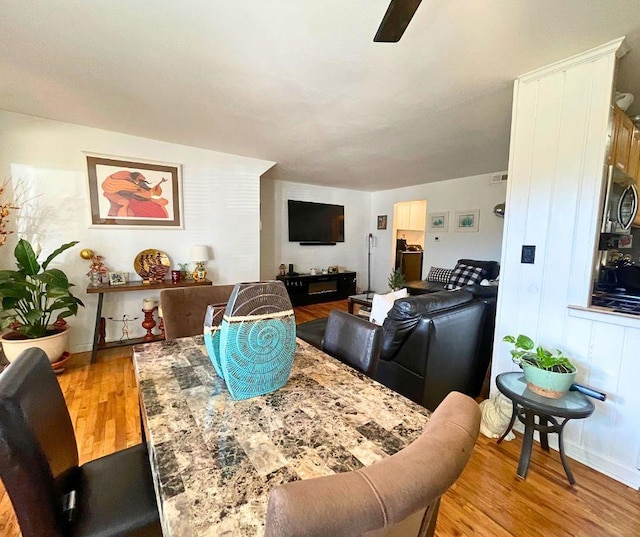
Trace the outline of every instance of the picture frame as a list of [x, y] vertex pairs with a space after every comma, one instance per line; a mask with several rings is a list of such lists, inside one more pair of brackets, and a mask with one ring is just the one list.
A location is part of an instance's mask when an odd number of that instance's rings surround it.
[[477, 209], [475, 210], [468, 210], [456, 211], [455, 232], [479, 232], [479, 212], [481, 212]]
[[386, 230], [387, 228], [387, 215], [380, 215], [378, 216], [377, 217], [377, 229], [380, 230]]
[[432, 232], [447, 232], [449, 229], [449, 211], [439, 211], [437, 212], [432, 212], [428, 213], [428, 220], [427, 231]]
[[183, 229], [181, 166], [179, 164], [127, 159], [122, 157], [117, 157], [85, 153], [86, 158], [91, 217], [91, 227], [132, 228], [148, 228]]
[[109, 272], [109, 284], [112, 286], [119, 285], [123, 285], [127, 283], [128, 278], [128, 274], [125, 272], [112, 271], [114, 272]]

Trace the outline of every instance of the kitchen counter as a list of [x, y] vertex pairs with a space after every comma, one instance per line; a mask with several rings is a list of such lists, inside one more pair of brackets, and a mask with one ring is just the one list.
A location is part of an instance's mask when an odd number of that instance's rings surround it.
[[148, 443], [158, 502], [165, 537], [229, 535], [250, 536], [263, 534], [264, 516], [270, 490], [281, 483], [356, 469], [376, 462], [400, 450], [419, 436], [428, 420], [428, 411], [298, 339], [293, 369], [288, 383], [276, 392], [244, 401], [232, 401], [222, 379], [217, 376], [207, 356], [201, 336], [138, 346], [134, 348], [134, 362], [140, 393], [142, 418]]

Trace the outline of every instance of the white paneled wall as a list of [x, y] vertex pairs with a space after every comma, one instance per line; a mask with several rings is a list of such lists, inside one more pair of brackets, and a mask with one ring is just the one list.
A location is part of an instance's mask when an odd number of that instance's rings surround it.
[[[606, 402], [596, 402], [596, 411], [590, 418], [569, 423], [566, 430], [567, 454], [636, 488], [640, 485], [640, 473], [636, 467], [640, 444], [640, 422], [637, 411], [640, 406], [640, 391], [635, 383], [640, 377], [640, 320], [568, 308], [588, 305], [593, 260], [603, 182], [607, 131], [617, 52], [622, 42], [618, 40], [573, 58], [520, 77], [515, 84], [509, 171], [496, 337], [492, 374], [516, 369], [502, 339], [505, 334], [525, 333], [544, 346], [561, 349], [574, 358], [579, 371], [577, 381], [610, 394]], [[520, 264], [522, 245], [536, 245], [535, 264]]]
[[[173, 265], [189, 261], [189, 247], [194, 244], [205, 244], [211, 247], [214, 258], [208, 262], [208, 277], [216, 283], [232, 283], [259, 279], [260, 249], [259, 221], [260, 175], [272, 166], [273, 162], [210, 151], [12, 113], [0, 111], [0, 179], [11, 177], [14, 181], [23, 180], [28, 187], [28, 198], [34, 198], [19, 211], [19, 228], [26, 239], [39, 239], [45, 255], [64, 242], [79, 240], [80, 244], [62, 256], [60, 265], [76, 285], [76, 293], [86, 305], [79, 316], [71, 318], [71, 351], [88, 350], [91, 345], [98, 295], [86, 295], [88, 262], [79, 257], [80, 248], [90, 248], [105, 258], [106, 265], [112, 270], [129, 272], [134, 278], [133, 260], [137, 253], [146, 248], [159, 248], [167, 253]], [[137, 159], [178, 163], [182, 166], [184, 225], [182, 230], [91, 228], [86, 170], [83, 151]], [[123, 314], [140, 319], [130, 324], [130, 337], [143, 336], [141, 306], [144, 297], [158, 298], [159, 291], [152, 288], [146, 291], [105, 295], [103, 316], [121, 319]], [[16, 238], [15, 234], [0, 250], [0, 268], [13, 267], [13, 249]], [[122, 324], [107, 321], [107, 340], [120, 339]]]

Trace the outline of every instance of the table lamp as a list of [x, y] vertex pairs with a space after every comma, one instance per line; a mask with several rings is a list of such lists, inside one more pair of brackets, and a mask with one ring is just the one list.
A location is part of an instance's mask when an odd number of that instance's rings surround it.
[[205, 281], [207, 273], [204, 264], [205, 266], [206, 261], [210, 259], [209, 250], [208, 246], [204, 245], [192, 245], [190, 251], [190, 257], [192, 262], [196, 263], [196, 267], [192, 274], [193, 280], [200, 282]]

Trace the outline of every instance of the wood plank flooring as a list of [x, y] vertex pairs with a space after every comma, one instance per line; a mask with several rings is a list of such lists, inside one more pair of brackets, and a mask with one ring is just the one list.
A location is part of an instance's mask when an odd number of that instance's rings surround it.
[[[527, 480], [518, 479], [515, 474], [522, 440], [519, 435], [514, 441], [497, 445], [494, 440], [480, 436], [469, 463], [459, 480], [442, 498], [436, 533], [437, 537], [508, 537], [567, 536], [592, 537], [637, 537], [640, 533], [640, 492], [625, 486], [575, 461], [570, 462], [578, 484], [571, 488], [566, 480], [557, 452], [545, 453], [536, 443]], [[137, 389], [129, 349], [121, 348], [100, 354], [98, 363], [88, 366], [88, 352], [74, 356], [74, 365], [58, 377], [70, 410], [76, 431], [81, 463], [137, 443], [140, 439]], [[0, 537], [16, 537], [20, 535], [8, 497], [0, 487]], [[347, 309], [346, 301], [296, 308], [297, 323], [328, 315], [332, 308]]]

